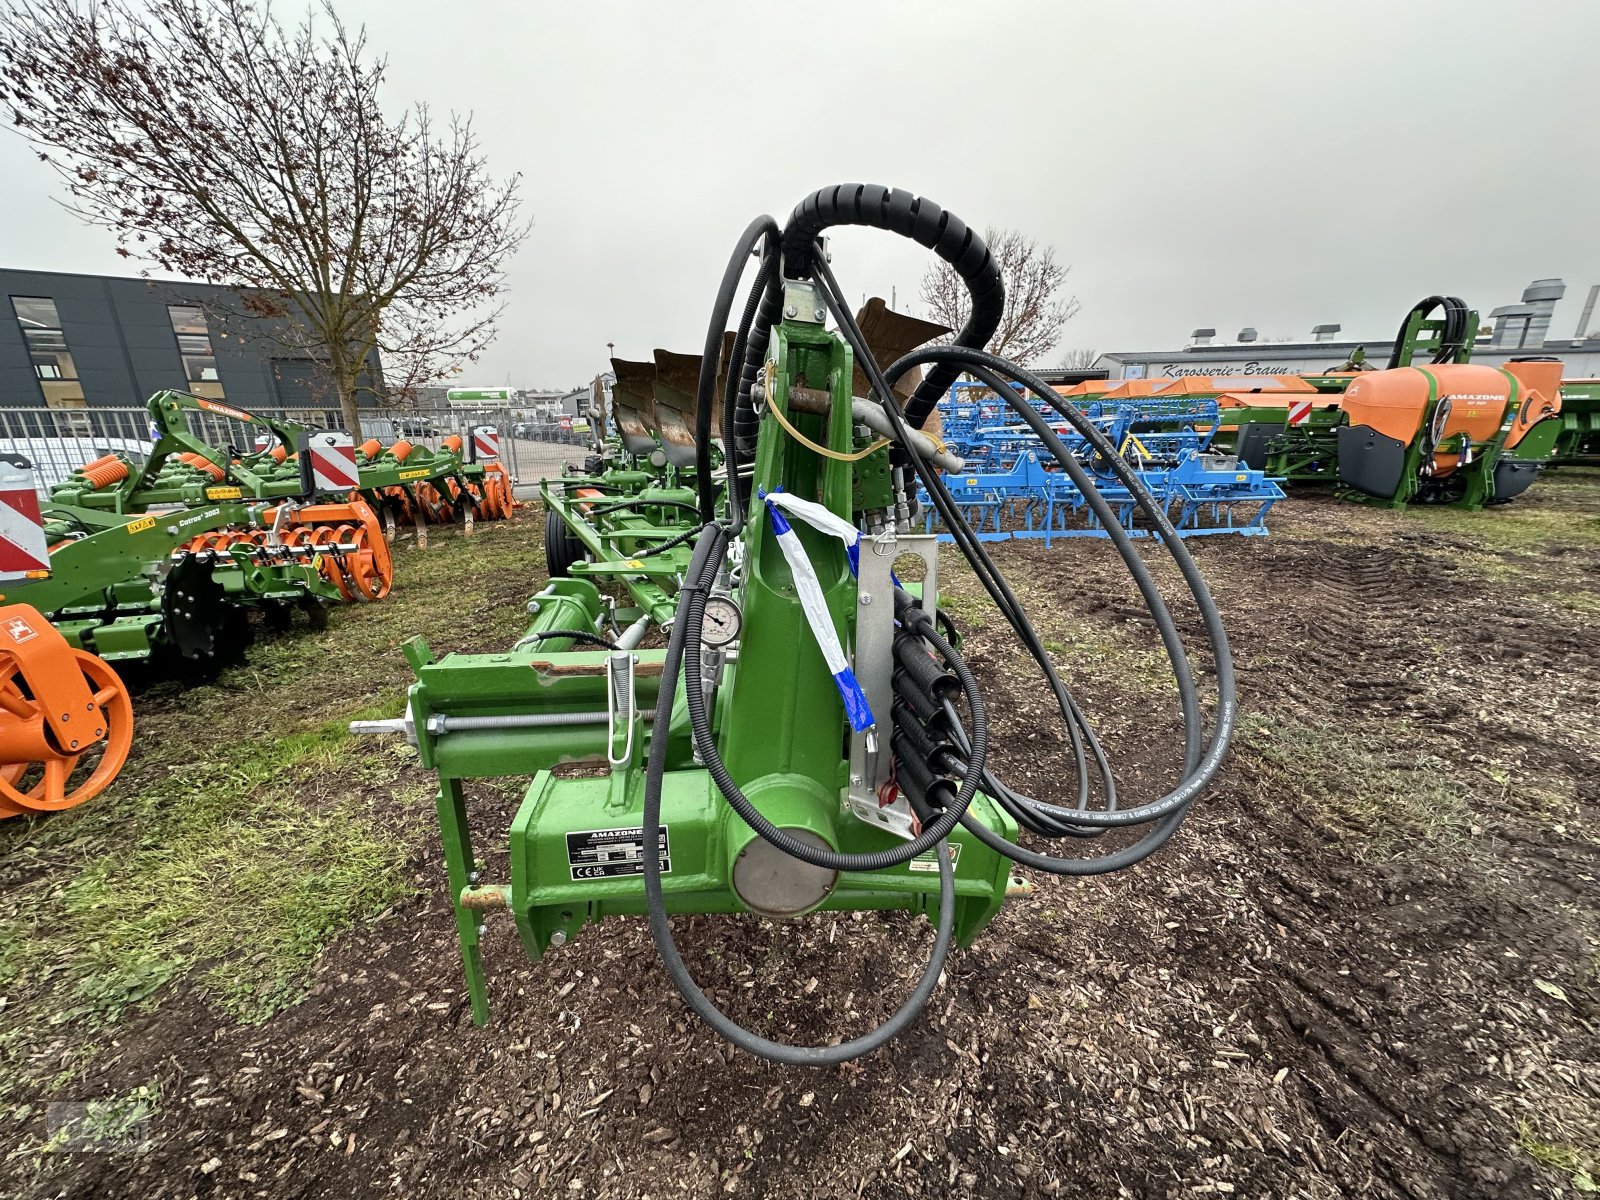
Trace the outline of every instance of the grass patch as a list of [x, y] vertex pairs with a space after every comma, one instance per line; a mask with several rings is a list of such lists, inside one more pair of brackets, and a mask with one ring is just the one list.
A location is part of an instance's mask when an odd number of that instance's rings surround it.
[[1255, 757], [1270, 789], [1279, 796], [1301, 803], [1311, 821], [1322, 826], [1360, 862], [1384, 861], [1405, 853], [1439, 853], [1464, 846], [1472, 824], [1468, 794], [1451, 772], [1451, 763], [1424, 751], [1403, 749], [1403, 739], [1392, 736], [1377, 739], [1355, 728], [1325, 729], [1288, 720], [1252, 720], [1235, 741], [1236, 752]]
[[[1471, 540], [1488, 550], [1532, 555], [1547, 545], [1600, 548], [1600, 521], [1580, 518], [1579, 511], [1560, 505], [1513, 502], [1477, 512], [1424, 505], [1412, 505], [1407, 512], [1408, 520], [1431, 532]], [[1534, 487], [1544, 488], [1547, 481], [1541, 480]]]
[[1581, 1193], [1600, 1193], [1600, 1150], [1544, 1141], [1538, 1137], [1532, 1123], [1525, 1119], [1518, 1123], [1518, 1144], [1529, 1156], [1550, 1170], [1566, 1175], [1574, 1189]]
[[[1040, 635], [1043, 648], [1074, 673], [1095, 678], [1113, 678], [1135, 691], [1145, 693], [1170, 693], [1174, 688], [1171, 663], [1161, 649], [1139, 644], [1119, 635], [1119, 629], [1099, 627], [1085, 622], [1059, 623], [1051, 621], [1048, 635]], [[1141, 637], [1155, 635], [1141, 627], [1138, 632]]]
[[77, 810], [0, 825], [0, 1096], [51, 1093], [87, 1068], [125, 1016], [189, 987], [240, 1021], [261, 1021], [302, 996], [317, 957], [339, 933], [405, 899], [413, 891], [407, 862], [432, 831], [431, 777], [416, 768], [415, 751], [396, 740], [350, 738], [349, 720], [398, 715], [411, 675], [398, 648], [413, 633], [431, 633], [442, 652], [466, 644], [510, 644], [526, 618], [517, 602], [537, 587], [543, 572], [538, 539], [525, 521], [481, 526], [470, 540], [453, 530], [435, 531], [428, 550], [398, 545], [395, 592], [381, 604], [333, 609], [325, 632], [304, 629], [254, 645], [246, 661], [210, 682], [164, 681], [135, 696], [136, 746], [122, 775], [109, 791]]
[[1550, 599], [1561, 608], [1586, 616], [1600, 616], [1600, 594], [1592, 592], [1559, 591], [1550, 594]]
[[[342, 720], [266, 741], [243, 742], [229, 760], [174, 768], [164, 782], [143, 791], [131, 805], [83, 809], [59, 817], [57, 851], [82, 851], [76, 872], [51, 872], [6, 900], [7, 919], [0, 935], [0, 994], [25, 1011], [48, 994], [53, 1024], [82, 1020], [92, 1027], [113, 1021], [197, 964], [208, 964], [201, 985], [230, 1011], [249, 1021], [263, 1018], [297, 995], [295, 979], [337, 932], [409, 894], [403, 867], [407, 852], [358, 797], [308, 803], [308, 796], [327, 791], [348, 738]], [[399, 699], [372, 708], [393, 711]]]

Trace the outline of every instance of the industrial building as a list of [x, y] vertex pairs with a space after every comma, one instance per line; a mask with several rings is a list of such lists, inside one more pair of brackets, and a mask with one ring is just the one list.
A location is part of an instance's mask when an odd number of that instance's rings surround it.
[[[1213, 375], [1234, 376], [1319, 373], [1344, 365], [1360, 350], [1369, 364], [1383, 367], [1393, 347], [1393, 334], [1357, 340], [1345, 338], [1338, 324], [1317, 325], [1304, 340], [1261, 342], [1254, 327], [1242, 328], [1231, 342], [1218, 340], [1216, 328], [1195, 328], [1187, 345], [1173, 350], [1114, 352], [1100, 355], [1095, 364], [1111, 379], [1127, 379]], [[1518, 357], [1548, 356], [1562, 359], [1568, 379], [1600, 376], [1600, 328], [1591, 332], [1590, 325], [1600, 285], [1592, 287], [1571, 336], [1552, 336], [1555, 308], [1567, 290], [1562, 279], [1537, 279], [1524, 290], [1520, 302], [1494, 308], [1483, 318], [1472, 361], [1493, 365]]]
[[[240, 291], [206, 284], [20, 270], [0, 271], [0, 408], [49, 408], [63, 410], [140, 405], [156, 391], [175, 388], [249, 409], [327, 407], [334, 402], [321, 384], [315, 360], [286, 346], [282, 321], [249, 313]], [[381, 366], [374, 350], [365, 382], [373, 391], [382, 390]]]

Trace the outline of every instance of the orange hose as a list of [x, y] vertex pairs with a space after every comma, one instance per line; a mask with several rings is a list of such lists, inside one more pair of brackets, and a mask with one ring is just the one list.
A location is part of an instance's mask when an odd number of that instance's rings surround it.
[[127, 479], [129, 472], [127, 462], [110, 455], [89, 464], [80, 469], [86, 480], [97, 489]]
[[392, 444], [388, 451], [399, 462], [404, 462], [409, 456], [414, 448], [411, 442], [401, 439]]

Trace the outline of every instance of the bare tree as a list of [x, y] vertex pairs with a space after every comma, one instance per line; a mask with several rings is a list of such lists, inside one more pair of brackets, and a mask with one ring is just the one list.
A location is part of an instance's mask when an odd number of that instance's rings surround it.
[[12, 123], [67, 183], [70, 209], [89, 222], [115, 230], [120, 255], [146, 259], [164, 271], [241, 289], [247, 311], [278, 319], [289, 343], [319, 363], [351, 429], [358, 430], [357, 391], [374, 348], [401, 389], [446, 376], [476, 356], [494, 336], [505, 262], [527, 231], [518, 218], [517, 176], [500, 183], [489, 176], [467, 118], [435, 123], [423, 105], [386, 119], [378, 100], [387, 63], [364, 61], [365, 31], [349, 32], [324, 3], [325, 35], [310, 15], [290, 30], [255, 0], [36, 0], [9, 9], [0, 32], [0, 98]]
[[[1043, 357], [1058, 343], [1062, 325], [1079, 311], [1077, 298], [1059, 296], [1070, 268], [1057, 264], [1052, 247], [1043, 246], [1020, 232], [989, 227], [982, 234], [1000, 269], [1005, 289], [1005, 308], [1001, 323], [989, 345], [989, 349], [1024, 366]], [[971, 312], [970, 298], [958, 273], [941, 260], [923, 278], [919, 289], [930, 318], [959, 330]]]
[[1058, 366], [1062, 369], [1075, 370], [1091, 368], [1100, 355], [1098, 349], [1083, 347], [1064, 351]]

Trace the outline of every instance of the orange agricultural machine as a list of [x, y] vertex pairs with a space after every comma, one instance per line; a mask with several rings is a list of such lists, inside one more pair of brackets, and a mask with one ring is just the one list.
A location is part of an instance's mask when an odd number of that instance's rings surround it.
[[96, 796], [113, 781], [124, 764], [132, 744], [132, 706], [127, 689], [111, 665], [93, 655], [72, 648], [41, 614], [27, 604], [0, 605], [0, 819], [68, 809]]
[[1562, 365], [1559, 361], [1509, 361], [1503, 368], [1463, 363], [1401, 368], [1355, 376], [1346, 388], [1340, 404], [1349, 422], [1338, 430], [1339, 479], [1346, 486], [1378, 499], [1404, 500], [1413, 495], [1479, 509], [1487, 502], [1509, 500], [1529, 488], [1552, 451], [1559, 430], [1560, 392]]
[[1222, 407], [1218, 444], [1231, 444], [1242, 462], [1290, 482], [1326, 482], [1340, 485], [1346, 497], [1400, 508], [1411, 502], [1442, 503], [1472, 510], [1514, 498], [1528, 488], [1551, 458], [1562, 431], [1562, 363], [1552, 359], [1512, 360], [1499, 367], [1470, 363], [1478, 317], [1457, 297], [1434, 296], [1418, 303], [1409, 313], [1386, 369], [1374, 370], [1356, 359], [1325, 374], [1275, 380], [1272, 387], [1234, 393], [1224, 380], [1211, 380]]
[[419, 544], [426, 545], [426, 524], [460, 523], [469, 534], [476, 518], [509, 519], [515, 506], [510, 478], [499, 458], [498, 432], [490, 426], [473, 430], [469, 439], [453, 434], [443, 438], [437, 451], [401, 439], [386, 447], [373, 438], [356, 447], [361, 493], [381, 513], [391, 538], [398, 524], [415, 525]]

